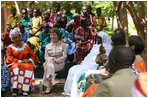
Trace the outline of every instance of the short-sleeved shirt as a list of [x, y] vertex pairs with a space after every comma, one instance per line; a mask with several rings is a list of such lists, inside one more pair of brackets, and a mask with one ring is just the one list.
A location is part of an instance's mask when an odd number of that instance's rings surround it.
[[33, 17], [32, 20], [32, 31], [31, 29], [30, 34], [34, 34], [42, 24], [42, 17], [40, 16], [36, 17]]
[[26, 19], [23, 17], [21, 18], [19, 22], [23, 24], [26, 30], [27, 29], [29, 28], [29, 24], [27, 23], [32, 23], [32, 19], [28, 16]]
[[14, 16], [14, 18], [11, 14], [8, 18], [7, 24], [10, 24], [12, 27], [13, 28], [17, 25], [19, 24], [20, 17], [17, 15]]
[[96, 27], [99, 28], [102, 26], [107, 26], [106, 21], [104, 17], [105, 16], [99, 16], [97, 15], [93, 17], [93, 20]]
[[26, 43], [27, 41], [30, 37], [30, 32], [26, 30], [25, 30], [23, 34], [21, 33], [20, 32], [21, 38], [22, 43]]
[[37, 29], [41, 26], [42, 22], [42, 17], [40, 16], [36, 17], [33, 17], [32, 20], [33, 28], [36, 28]]
[[73, 16], [74, 15], [70, 12], [71, 13], [65, 13], [67, 17], [67, 20], [68, 22], [72, 20]]

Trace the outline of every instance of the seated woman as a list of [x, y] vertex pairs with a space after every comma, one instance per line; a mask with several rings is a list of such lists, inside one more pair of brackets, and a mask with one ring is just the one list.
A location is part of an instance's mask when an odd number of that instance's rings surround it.
[[141, 55], [142, 51], [143, 52], [145, 45], [144, 41], [140, 36], [136, 36], [132, 35], [134, 36], [130, 36], [128, 42], [130, 47], [135, 51], [136, 57], [136, 58], [133, 65], [131, 66], [134, 70], [135, 69], [136, 74], [138, 74], [140, 72], [146, 72], [146, 66], [144, 60]]
[[77, 96], [79, 92], [78, 91], [77, 82], [81, 75], [89, 70], [96, 70], [98, 65], [95, 60], [96, 56], [101, 52], [99, 50], [101, 42], [102, 41], [98, 40], [98, 36], [100, 36], [101, 37], [103, 42], [102, 42], [104, 47], [106, 51], [106, 55], [108, 56], [110, 51], [112, 48], [111, 44], [111, 40], [109, 36], [104, 32], [100, 32], [99, 34], [98, 32], [97, 38], [97, 42], [93, 47], [90, 52], [84, 59], [80, 65], [77, 65], [71, 68], [70, 69], [68, 73], [68, 75], [65, 83], [64, 88], [65, 93], [62, 93], [66, 95]]
[[105, 53], [105, 50], [102, 44], [101, 43], [100, 49], [100, 53], [98, 54], [96, 58], [96, 62], [98, 65], [97, 70], [89, 70], [85, 73], [81, 75], [81, 76], [77, 82], [78, 84], [78, 88], [79, 88], [83, 91], [85, 92], [89, 86], [93, 83], [99, 83], [103, 81], [105, 77], [109, 76], [108, 75], [108, 72], [107, 72], [105, 67], [107, 67], [107, 61], [108, 63], [107, 57]]
[[14, 43], [10, 44], [7, 48], [6, 55], [7, 56], [6, 63], [9, 70], [10, 76], [11, 83], [10, 81], [11, 86], [12, 96], [17, 96], [17, 91], [19, 90], [23, 91], [23, 95], [28, 95], [28, 93], [30, 89], [30, 87], [35, 87], [34, 72], [34, 67], [36, 67], [36, 59], [35, 55], [29, 46], [30, 45], [21, 42], [20, 33], [20, 29], [18, 28], [16, 28], [10, 31], [10, 37], [13, 42]]
[[63, 69], [65, 65], [65, 63], [64, 62], [67, 56], [66, 53], [66, 48], [65, 43], [63, 43], [60, 41], [58, 41], [58, 38], [60, 35], [58, 28], [52, 28], [50, 31], [50, 33], [51, 43], [47, 44], [45, 50], [45, 62], [43, 66], [44, 66], [44, 72], [43, 81], [43, 85], [45, 85], [47, 87], [45, 93], [50, 93], [51, 87], [56, 84], [54, 76], [54, 73]]

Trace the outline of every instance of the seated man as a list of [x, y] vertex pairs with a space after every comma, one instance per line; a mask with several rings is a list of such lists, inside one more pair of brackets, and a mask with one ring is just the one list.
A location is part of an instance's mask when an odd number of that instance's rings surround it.
[[130, 48], [123, 45], [119, 45], [119, 46], [114, 47], [111, 51], [109, 55], [109, 61], [110, 71], [109, 71], [112, 75], [111, 77], [105, 80], [97, 86], [97, 87], [93, 95], [95, 97], [132, 97], [131, 91], [132, 85], [133, 85], [136, 78], [136, 76], [133, 72], [132, 69], [129, 69], [129, 66], [133, 63], [135, 59], [135, 55], [134, 51]]

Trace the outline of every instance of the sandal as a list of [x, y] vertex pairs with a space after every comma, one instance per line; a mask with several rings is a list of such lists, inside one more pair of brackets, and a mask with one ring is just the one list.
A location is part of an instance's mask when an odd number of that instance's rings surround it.
[[51, 91], [50, 87], [49, 89], [48, 87], [44, 93], [45, 94], [49, 94]]
[[12, 93], [12, 95], [13, 97], [17, 96], [17, 93]]
[[23, 96], [28, 96], [28, 93], [27, 92], [23, 92]]

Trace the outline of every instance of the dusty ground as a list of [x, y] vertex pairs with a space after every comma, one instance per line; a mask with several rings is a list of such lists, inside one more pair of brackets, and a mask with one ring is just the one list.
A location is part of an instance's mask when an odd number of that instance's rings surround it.
[[[30, 94], [26, 97], [68, 97], [70, 96], [65, 96], [61, 94], [64, 90], [63, 89], [65, 81], [65, 79], [63, 78], [61, 79], [56, 79], [57, 85], [53, 87], [53, 88], [50, 94], [43, 94], [39, 92], [39, 84], [41, 80], [42, 82], [42, 79], [35, 79], [35, 92], [29, 93]], [[1, 97], [12, 97], [10, 91], [11, 90], [7, 90], [4, 94], [4, 92], [1, 92]], [[18, 94], [18, 97], [25, 97], [21, 95], [23, 94]]]

